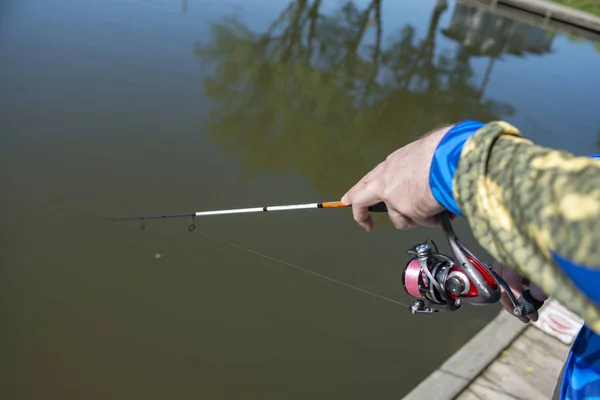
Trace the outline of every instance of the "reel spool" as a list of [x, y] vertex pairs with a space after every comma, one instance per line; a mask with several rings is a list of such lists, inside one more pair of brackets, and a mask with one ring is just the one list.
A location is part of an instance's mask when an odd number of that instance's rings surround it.
[[441, 225], [455, 258], [439, 253], [437, 247], [433, 241], [429, 240], [408, 250], [407, 254], [412, 255], [402, 271], [402, 283], [405, 290], [408, 294], [416, 299], [409, 308], [412, 314], [421, 313], [435, 313], [439, 311], [456, 311], [465, 303], [484, 305], [494, 303], [500, 300], [501, 288], [505, 290], [514, 306], [514, 314], [518, 316], [531, 314], [539, 309], [544, 303], [533, 298], [527, 289], [518, 300], [503, 279], [491, 269], [491, 266], [482, 262], [469, 251], [460, 241], [453, 230], [449, 214], [446, 212], [440, 215]]

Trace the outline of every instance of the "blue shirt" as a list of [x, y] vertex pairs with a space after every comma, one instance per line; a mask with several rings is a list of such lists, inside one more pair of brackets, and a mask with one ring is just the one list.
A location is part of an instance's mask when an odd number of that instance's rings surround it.
[[[600, 400], [600, 336], [584, 325], [580, 331], [571, 349], [565, 364], [564, 375], [561, 383], [560, 400]], [[434, 154], [430, 174], [430, 186], [433, 194], [437, 201], [448, 210], [456, 215], [463, 215], [453, 195], [453, 178], [456, 171], [464, 143], [480, 128], [486, 124], [475, 121], [468, 120], [455, 125], [441, 140]], [[592, 269], [586, 268], [558, 254], [553, 254], [554, 260], [579, 289], [593, 301], [600, 304], [600, 268]], [[600, 159], [600, 154], [593, 154], [592, 158]]]

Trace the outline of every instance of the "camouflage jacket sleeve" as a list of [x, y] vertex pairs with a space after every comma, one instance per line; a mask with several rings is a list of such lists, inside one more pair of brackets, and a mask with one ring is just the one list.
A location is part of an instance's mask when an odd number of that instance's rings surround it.
[[435, 197], [449, 210], [466, 218], [478, 242], [497, 260], [516, 269], [547, 293], [584, 319], [588, 327], [600, 333], [600, 227], [600, 161], [585, 157], [577, 157], [565, 152], [539, 146], [523, 138], [516, 128], [504, 122], [493, 122], [486, 125], [472, 121], [465, 121], [450, 130], [439, 145], [432, 164], [431, 181]]

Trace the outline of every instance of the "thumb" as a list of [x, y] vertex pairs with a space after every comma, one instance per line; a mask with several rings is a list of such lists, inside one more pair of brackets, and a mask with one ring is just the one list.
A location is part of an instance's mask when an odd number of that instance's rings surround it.
[[349, 200], [349, 192], [346, 192], [342, 197], [340, 201], [344, 204], [346, 205], [350, 205], [351, 204]]

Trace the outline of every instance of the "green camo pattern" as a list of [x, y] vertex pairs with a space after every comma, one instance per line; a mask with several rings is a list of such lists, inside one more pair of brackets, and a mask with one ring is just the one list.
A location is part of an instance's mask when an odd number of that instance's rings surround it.
[[523, 275], [584, 320], [588, 327], [600, 334], [600, 308], [579, 290], [552, 259], [550, 252], [556, 252], [578, 264], [597, 268], [600, 264], [600, 246], [597, 241], [600, 236], [600, 175], [600, 162], [586, 157], [576, 157], [569, 153], [539, 146], [524, 138], [514, 126], [502, 121], [494, 121], [482, 127], [465, 143], [454, 179], [454, 196], [479, 243], [498, 261], [517, 270]]

